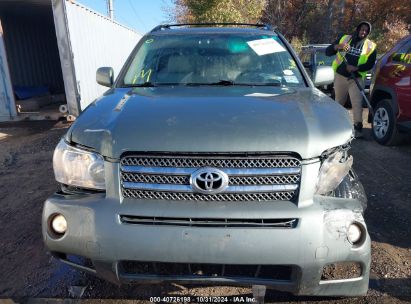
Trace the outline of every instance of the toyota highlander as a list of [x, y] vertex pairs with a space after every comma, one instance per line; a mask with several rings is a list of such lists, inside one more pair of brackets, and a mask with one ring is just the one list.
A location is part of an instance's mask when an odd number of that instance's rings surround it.
[[198, 25], [163, 25], [155, 28], [140, 40], [116, 78], [112, 68], [102, 67], [97, 72], [97, 83], [110, 88], [80, 115], [56, 147], [53, 158], [54, 174], [62, 189], [46, 200], [43, 211], [42, 226], [44, 241], [49, 251], [62, 262], [115, 283], [148, 283], [168, 281], [184, 283], [204, 282], [231, 285], [259, 285], [300, 295], [349, 296], [363, 295], [367, 292], [370, 266], [370, 239], [363, 216], [366, 200], [363, 188], [352, 168], [353, 158], [349, 151], [352, 138], [351, 122], [347, 111], [316, 88], [333, 79], [332, 67], [320, 67], [312, 83], [292, 48], [280, 33], [262, 25], [217, 24]]

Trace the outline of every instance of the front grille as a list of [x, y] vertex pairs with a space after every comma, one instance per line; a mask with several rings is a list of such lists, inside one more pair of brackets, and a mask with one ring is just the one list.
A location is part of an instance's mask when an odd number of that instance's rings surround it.
[[119, 265], [120, 272], [124, 274], [135, 275], [146, 275], [161, 276], [165, 278], [168, 276], [173, 277], [178, 276], [183, 279], [208, 278], [233, 278], [252, 279], [254, 278], [272, 280], [290, 281], [291, 279], [292, 267], [285, 265], [243, 265], [221, 264], [209, 264], [169, 263], [133, 261], [121, 261]]
[[[171, 156], [167, 154], [157, 155], [129, 155], [121, 158], [120, 175], [122, 190], [122, 194], [124, 198], [144, 199], [202, 201], [292, 201], [297, 199], [298, 189], [301, 177], [301, 163], [298, 158], [288, 155], [248, 155], [244, 156], [234, 155], [219, 156], [207, 155], [181, 155]], [[195, 192], [190, 184], [190, 176], [199, 169], [205, 167], [210, 167], [218, 169], [228, 175], [228, 187], [219, 193], [207, 194]]]
[[257, 228], [295, 228], [298, 223], [298, 219], [294, 218], [282, 219], [242, 219], [224, 218], [220, 219], [212, 218], [186, 218], [164, 217], [152, 217], [142, 216], [124, 215], [120, 215], [120, 220], [122, 223], [139, 225], [163, 225], [176, 226], [199, 227], [213, 227], [236, 228], [242, 227]]

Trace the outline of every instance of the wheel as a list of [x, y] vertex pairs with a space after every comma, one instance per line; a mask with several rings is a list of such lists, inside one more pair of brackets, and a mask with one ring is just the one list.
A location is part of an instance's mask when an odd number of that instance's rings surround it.
[[381, 100], [377, 105], [374, 110], [374, 116], [372, 122], [372, 131], [374, 139], [380, 144], [389, 146], [394, 145], [398, 143], [400, 138], [398, 130], [396, 123], [396, 118], [391, 104], [391, 100]]

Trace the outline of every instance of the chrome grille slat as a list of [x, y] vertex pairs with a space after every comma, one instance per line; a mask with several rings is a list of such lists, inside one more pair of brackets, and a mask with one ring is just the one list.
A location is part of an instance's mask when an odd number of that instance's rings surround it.
[[234, 176], [230, 177], [229, 184], [236, 185], [259, 185], [280, 184], [294, 184], [299, 182], [299, 175], [278, 175], [280, 176], [274, 175], [276, 176]]
[[123, 196], [128, 198], [145, 199], [173, 200], [198, 201], [238, 201], [236, 202], [255, 201], [259, 202], [262, 201], [271, 201], [280, 200], [289, 201], [294, 197], [295, 191], [283, 192], [255, 193], [228, 194], [224, 194], [206, 195], [195, 193], [166, 192], [147, 191], [128, 189], [123, 188], [122, 191]]
[[189, 184], [189, 176], [169, 175], [158, 175], [131, 173], [126, 173], [122, 172], [121, 177], [122, 181], [127, 182], [136, 182], [136, 183], [140, 182], [147, 183], [170, 184]]
[[184, 158], [167, 156], [139, 157], [128, 156], [121, 159], [121, 166], [165, 167], [190, 168], [196, 168], [209, 166], [223, 168], [277, 168], [281, 167], [285, 168], [290, 167], [299, 167], [301, 163], [297, 158], [286, 156], [267, 157], [251, 156], [254, 158], [240, 158], [233, 156], [226, 159], [215, 157], [206, 156], [202, 157], [194, 157], [188, 156]]
[[[292, 175], [277, 175], [255, 176], [231, 176], [229, 181], [229, 185], [259, 185], [282, 184], [294, 184], [299, 182], [299, 175], [294, 174]], [[126, 182], [147, 183], [170, 184], [189, 184], [189, 176], [171, 175], [156, 175], [152, 174], [132, 173], [122, 172], [121, 177], [122, 181]]]
[[[123, 198], [171, 200], [206, 201], [256, 201], [291, 200], [295, 199], [298, 192], [301, 174], [301, 161], [293, 156], [281, 155], [250, 155], [242, 156], [230, 155], [226, 156], [205, 154], [206, 155], [180, 155], [172, 156], [164, 153], [164, 155], [132, 155], [123, 157], [120, 162], [120, 175]], [[222, 192], [214, 194], [205, 194], [195, 192], [190, 184], [190, 176], [198, 170], [205, 167], [217, 168], [228, 175], [228, 185]]]
[[[156, 191], [184, 192], [192, 192], [192, 189], [190, 185], [172, 184], [161, 184], [141, 183], [123, 182], [123, 187], [127, 189], [145, 190]], [[295, 191], [298, 186], [296, 185], [261, 185], [257, 186], [253, 185], [248, 185], [244, 186], [229, 186], [223, 191], [226, 193], [243, 193], [241, 192], [253, 193], [277, 191]]]
[[[231, 175], [259, 175], [292, 174], [299, 174], [301, 169], [298, 167], [289, 167], [285, 168], [260, 168], [262, 169], [254, 168], [224, 168], [224, 173]], [[159, 174], [178, 175], [191, 174], [200, 168], [180, 168], [158, 167], [126, 166], [122, 166], [122, 172], [133, 173], [155, 174]]]
[[123, 188], [128, 189], [142, 190], [159, 191], [180, 192], [192, 192], [192, 189], [190, 185], [180, 185], [160, 184], [138, 183], [123, 182]]

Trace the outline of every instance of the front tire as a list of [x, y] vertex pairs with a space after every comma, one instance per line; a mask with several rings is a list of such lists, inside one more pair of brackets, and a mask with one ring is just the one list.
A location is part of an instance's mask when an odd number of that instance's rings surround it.
[[374, 116], [372, 120], [372, 131], [374, 139], [380, 144], [390, 146], [398, 144], [400, 138], [398, 130], [396, 123], [396, 117], [390, 100], [386, 99], [387, 100], [381, 100], [377, 105], [374, 110]]

